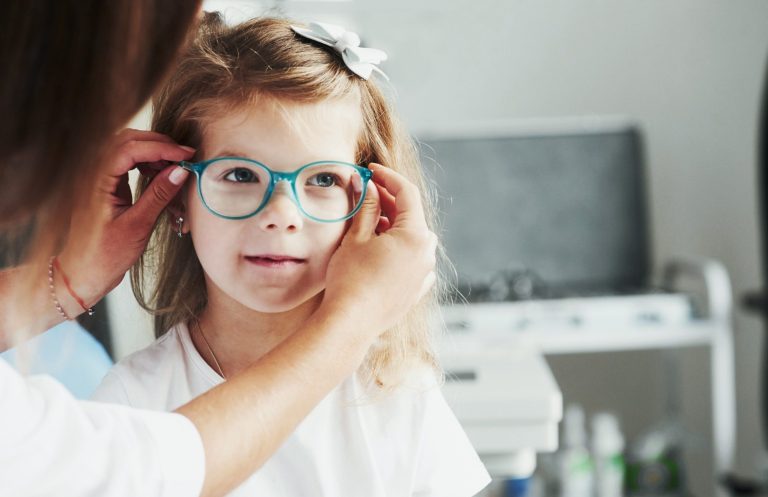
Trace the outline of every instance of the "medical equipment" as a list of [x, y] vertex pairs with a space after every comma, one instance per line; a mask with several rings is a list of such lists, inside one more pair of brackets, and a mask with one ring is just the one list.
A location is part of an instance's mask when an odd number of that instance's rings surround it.
[[[711, 353], [713, 451], [715, 472], [719, 475], [732, 467], [735, 439], [735, 409], [733, 347], [731, 331], [731, 291], [727, 273], [722, 265], [712, 260], [686, 259], [668, 263], [665, 272], [665, 287], [680, 288], [682, 282], [699, 282], [706, 290], [706, 297], [695, 313], [688, 293], [529, 301], [459, 305], [443, 307], [443, 315], [448, 332], [442, 343], [440, 358], [445, 368], [462, 381], [446, 382], [446, 396], [493, 476], [507, 477], [502, 460], [512, 461], [522, 449], [544, 452], [555, 450], [557, 441], [557, 424], [562, 414], [562, 396], [542, 355], [708, 346]], [[671, 367], [667, 382], [673, 386], [679, 379]], [[667, 408], [674, 411], [675, 406], [668, 402]], [[525, 321], [525, 327], [514, 325]]]
[[[641, 130], [631, 119], [620, 117], [584, 117], [516, 120], [434, 126], [420, 134], [422, 164], [438, 186], [438, 196], [446, 249], [457, 270], [463, 295], [472, 302], [621, 294], [646, 291], [649, 285], [650, 257]], [[504, 279], [512, 282], [508, 295], [498, 296], [493, 284], [503, 287]]]

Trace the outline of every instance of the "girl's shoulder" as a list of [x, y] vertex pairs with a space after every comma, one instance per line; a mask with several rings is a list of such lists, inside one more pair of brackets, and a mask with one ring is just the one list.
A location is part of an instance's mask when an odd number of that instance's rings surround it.
[[183, 336], [186, 331], [186, 325], [179, 324], [174, 326], [147, 346], [127, 356], [118, 362], [113, 369], [120, 371], [130, 371], [136, 374], [148, 373], [157, 374], [158, 370], [165, 365], [171, 365], [176, 362], [168, 359], [183, 356]]
[[127, 356], [115, 364], [106, 375], [92, 397], [93, 400], [125, 404], [136, 407], [154, 409], [166, 409], [164, 402], [157, 399], [151, 394], [163, 388], [164, 379], [179, 377], [178, 369], [184, 366], [184, 357], [183, 336], [186, 328], [182, 325], [176, 325], [149, 345]]
[[430, 404], [442, 398], [441, 388], [442, 382], [442, 374], [433, 367], [426, 365], [420, 365], [412, 368], [401, 377], [394, 380], [391, 385], [387, 387], [386, 380], [382, 386], [374, 380], [367, 380], [358, 372], [353, 377], [354, 391], [356, 395], [353, 399], [354, 403], [359, 406], [366, 406], [366, 410], [387, 413], [386, 416], [406, 416], [412, 419], [422, 417]]

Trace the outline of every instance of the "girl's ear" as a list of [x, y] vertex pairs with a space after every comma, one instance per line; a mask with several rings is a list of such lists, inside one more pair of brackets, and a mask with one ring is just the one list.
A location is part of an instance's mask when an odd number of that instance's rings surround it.
[[183, 219], [182, 226], [182, 233], [187, 234], [189, 231], [189, 224], [186, 218], [186, 208], [181, 198], [182, 194], [180, 193], [168, 204], [166, 211], [168, 214], [168, 221], [171, 227], [174, 231], [178, 231], [179, 227], [178, 219]]

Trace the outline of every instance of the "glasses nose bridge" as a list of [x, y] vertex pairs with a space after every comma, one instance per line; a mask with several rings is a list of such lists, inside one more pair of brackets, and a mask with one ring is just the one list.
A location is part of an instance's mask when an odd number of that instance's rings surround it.
[[292, 172], [274, 171], [270, 170], [270, 173], [275, 183], [282, 181], [286, 181], [292, 183], [296, 176], [296, 171]]
[[272, 194], [278, 192], [280, 183], [284, 183], [283, 193], [287, 194], [296, 204], [298, 202], [298, 198], [296, 198], [295, 187], [295, 183], [296, 173], [289, 173], [269, 170], [272, 187], [268, 193], [268, 197], [265, 202], [265, 206], [271, 200]]

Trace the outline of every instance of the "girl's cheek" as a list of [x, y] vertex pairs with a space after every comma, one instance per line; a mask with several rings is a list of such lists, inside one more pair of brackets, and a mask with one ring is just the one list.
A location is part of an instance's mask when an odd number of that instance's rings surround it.
[[333, 245], [334, 250], [339, 247], [344, 237], [350, 228], [351, 226], [351, 220], [348, 220], [343, 223], [343, 226], [339, 233], [336, 237], [336, 241]]

